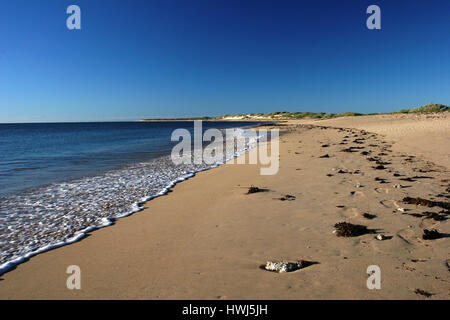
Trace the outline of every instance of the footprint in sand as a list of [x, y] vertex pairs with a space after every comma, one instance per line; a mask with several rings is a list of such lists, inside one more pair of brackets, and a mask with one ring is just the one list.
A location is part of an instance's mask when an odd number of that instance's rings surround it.
[[398, 205], [397, 201], [393, 200], [389, 200], [392, 202], [396, 209], [402, 208]]
[[375, 188], [374, 191], [379, 194], [379, 193], [383, 193], [388, 194], [389, 192], [389, 188]]
[[391, 200], [382, 200], [378, 202], [385, 208], [392, 208], [391, 203], [390, 205]]
[[423, 229], [435, 229], [439, 226], [439, 222], [434, 221], [431, 219], [422, 219], [419, 224], [418, 226]]
[[410, 245], [424, 245], [423, 240], [422, 242], [421, 235], [417, 231], [412, 228], [405, 228], [397, 232], [397, 236], [401, 239], [406, 243]]
[[393, 208], [397, 209], [400, 208], [400, 207], [396, 201], [394, 200], [380, 200], [379, 202], [383, 207], [388, 208]]
[[346, 208], [341, 212], [341, 216], [347, 218], [355, 218], [361, 216], [361, 215], [358, 209], [356, 208]]

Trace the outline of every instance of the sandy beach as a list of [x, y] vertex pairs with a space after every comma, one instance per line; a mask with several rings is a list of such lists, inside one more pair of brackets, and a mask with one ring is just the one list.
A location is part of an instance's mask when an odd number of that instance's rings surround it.
[[[81, 241], [36, 256], [0, 277], [0, 299], [450, 299], [450, 218], [448, 206], [450, 194], [450, 114], [443, 114], [387, 115], [349, 117], [326, 120], [303, 120], [282, 122], [279, 129], [288, 132], [280, 137], [280, 168], [276, 175], [260, 176], [259, 165], [229, 164], [197, 174], [194, 178], [178, 184], [166, 195], [147, 202], [144, 210], [117, 221], [114, 226], [97, 230]], [[268, 261], [295, 261], [301, 259], [316, 263], [294, 272], [277, 274], [259, 268]], [[335, 223], [346, 222], [366, 226], [370, 232], [354, 237], [338, 237], [333, 231]], [[77, 264], [81, 270], [81, 290], [68, 290], [66, 268]], [[366, 271], [369, 265], [378, 265], [381, 271], [381, 289], [368, 290], [366, 283], [369, 276]], [[406, 197], [432, 200], [432, 207], [402, 201]], [[431, 240], [423, 240], [424, 230], [437, 229], [442, 238]], [[266, 192], [246, 194], [249, 185], [265, 188]], [[386, 240], [376, 240], [376, 234], [384, 234]], [[287, 195], [293, 196], [282, 202]]]

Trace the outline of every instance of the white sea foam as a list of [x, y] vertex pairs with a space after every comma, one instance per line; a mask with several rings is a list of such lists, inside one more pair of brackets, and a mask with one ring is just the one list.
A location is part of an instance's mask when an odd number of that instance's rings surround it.
[[156, 197], [164, 195], [177, 183], [194, 176], [196, 172], [203, 171], [220, 165], [256, 146], [258, 138], [248, 141], [244, 149], [236, 151], [232, 156], [212, 165], [174, 165], [169, 156], [165, 156], [145, 162], [125, 166], [107, 172], [101, 175], [93, 176], [30, 190], [18, 195], [7, 196], [0, 198], [0, 275], [37, 254], [78, 241], [84, 237], [88, 232], [113, 224], [115, 219], [125, 217], [143, 209], [142, 204]]

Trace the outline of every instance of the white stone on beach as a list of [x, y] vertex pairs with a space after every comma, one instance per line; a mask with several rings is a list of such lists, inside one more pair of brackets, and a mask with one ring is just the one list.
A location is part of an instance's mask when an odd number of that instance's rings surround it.
[[265, 266], [265, 269], [269, 271], [274, 271], [280, 273], [289, 272], [297, 270], [302, 268], [302, 263], [300, 262], [296, 263], [286, 262], [278, 262], [268, 261]]
[[378, 234], [376, 237], [376, 239], [381, 241], [382, 240], [386, 239], [386, 237], [382, 234]]

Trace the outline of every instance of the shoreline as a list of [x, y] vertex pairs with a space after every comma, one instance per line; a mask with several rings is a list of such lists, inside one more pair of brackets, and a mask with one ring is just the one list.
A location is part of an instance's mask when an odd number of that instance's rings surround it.
[[[399, 235], [392, 231], [412, 223], [415, 227], [410, 231], [418, 231], [420, 226], [415, 223], [429, 224], [429, 221], [403, 215], [392, 215], [393, 202], [380, 198], [401, 192], [416, 192], [417, 196], [427, 197], [427, 192], [441, 188], [432, 180], [413, 184], [412, 189], [396, 190], [389, 186], [390, 193], [377, 193], [368, 189], [380, 190], [386, 186], [372, 182], [374, 172], [355, 154], [342, 154], [337, 151], [339, 130], [301, 127], [303, 123], [292, 121], [287, 124], [292, 130], [280, 137], [280, 173], [274, 176], [258, 176], [259, 165], [224, 165], [195, 175], [197, 179], [190, 179], [173, 187], [173, 191], [144, 204], [145, 209], [115, 223], [115, 227], [100, 229], [80, 242], [41, 254], [0, 277], [0, 298], [110, 299], [268, 299], [337, 299], [421, 298], [413, 292], [412, 284], [435, 293], [432, 298], [449, 299], [445, 294], [446, 281], [430, 280], [422, 275], [430, 272], [446, 280], [445, 265], [448, 239], [433, 240], [428, 245], [433, 247], [433, 256], [407, 229]], [[332, 225], [342, 219], [385, 228], [394, 238], [386, 242], [378, 242], [369, 235], [356, 238], [337, 238], [331, 233]], [[290, 274], [280, 275], [258, 269], [260, 265], [271, 259], [297, 259], [318, 260], [318, 264]], [[375, 257], [386, 272], [386, 289], [379, 292], [365, 289], [365, 267]], [[67, 290], [65, 267], [78, 263], [82, 271], [82, 290]], [[334, 177], [325, 176], [336, 165], [348, 170], [355, 165], [366, 175], [342, 175], [343, 181], [336, 180], [340, 174], [333, 173]], [[270, 191], [247, 196], [243, 188], [251, 184], [266, 188]], [[358, 217], [366, 203], [378, 217], [372, 221]], [[321, 148], [320, 142], [329, 144], [333, 149], [330, 159], [315, 159], [330, 150]], [[276, 198], [285, 194], [293, 194], [297, 200], [280, 202]], [[440, 232], [450, 232], [448, 221], [439, 224]], [[448, 172], [426, 173], [448, 179]], [[431, 262], [411, 263], [411, 257], [425, 259]], [[358, 179], [363, 189], [354, 189], [354, 179]], [[337, 209], [336, 205], [348, 202], [344, 209]], [[413, 244], [406, 246], [402, 237]], [[401, 171], [413, 169], [400, 166]], [[341, 278], [336, 278], [336, 272], [341, 272]], [[306, 286], [312, 290], [306, 292], [302, 289]], [[378, 204], [381, 199], [387, 207]], [[348, 189], [356, 193], [347, 195]], [[392, 156], [391, 162], [400, 159]], [[397, 287], [391, 282], [396, 278]], [[418, 272], [408, 271], [414, 267]], [[321, 121], [313, 124], [322, 125]]]
[[[27, 253], [12, 260], [7, 261], [0, 265], [0, 277], [5, 274], [15, 269], [19, 265], [25, 263], [37, 255], [57, 249], [81, 241], [95, 231], [101, 229], [114, 225], [117, 220], [128, 217], [145, 209], [144, 205], [150, 201], [159, 197], [163, 196], [172, 191], [175, 186], [180, 183], [188, 180], [194, 177], [201, 172], [210, 170], [224, 165], [229, 162], [235, 161], [235, 159], [249, 152], [248, 147], [245, 149], [236, 151], [234, 155], [229, 159], [227, 159], [223, 162], [211, 165], [204, 168], [200, 168], [193, 171], [187, 171], [176, 179], [171, 181], [159, 192], [153, 195], [146, 196], [137, 202], [131, 204], [132, 209], [125, 213], [115, 215], [101, 219], [101, 224], [89, 226], [74, 233], [72, 237], [40, 247], [33, 251]], [[166, 157], [165, 154], [150, 160], [154, 160], [160, 157]], [[258, 124], [250, 127], [250, 129], [257, 128]], [[257, 142], [258, 145], [261, 142]]]

